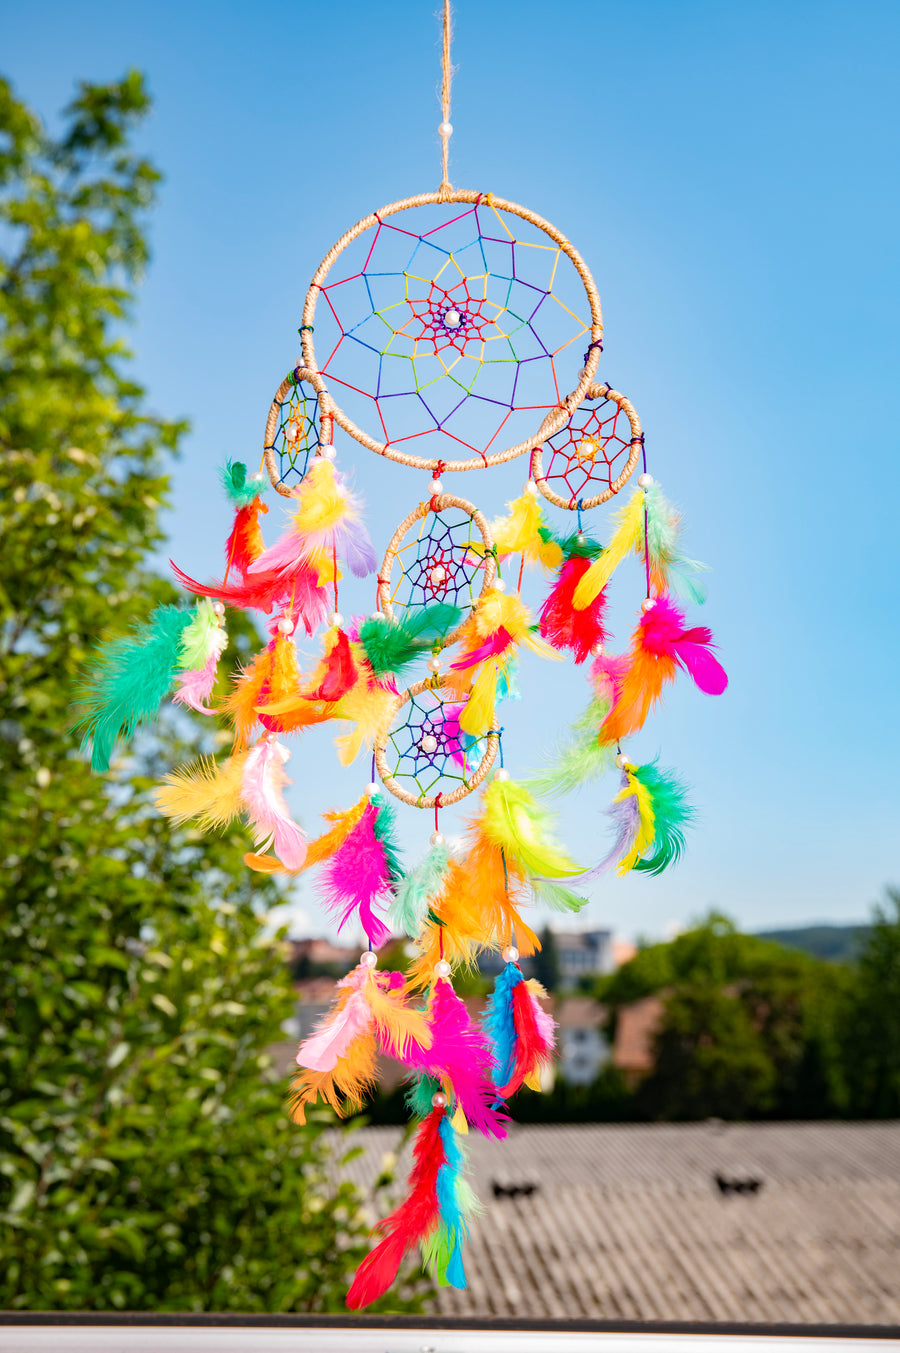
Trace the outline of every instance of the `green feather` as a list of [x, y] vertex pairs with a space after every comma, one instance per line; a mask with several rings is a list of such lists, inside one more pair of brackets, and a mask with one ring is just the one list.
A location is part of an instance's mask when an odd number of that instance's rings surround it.
[[376, 678], [399, 673], [458, 625], [462, 618], [462, 611], [454, 605], [437, 602], [405, 615], [400, 620], [368, 619], [360, 628], [359, 637]]
[[428, 911], [429, 903], [439, 892], [451, 858], [447, 845], [437, 845], [432, 847], [421, 861], [406, 876], [399, 885], [388, 918], [395, 929], [412, 936], [416, 935]]
[[138, 724], [152, 721], [157, 717], [160, 702], [167, 694], [179, 670], [179, 654], [183, 633], [192, 620], [193, 612], [166, 605], [156, 608], [147, 622], [136, 626], [133, 636], [117, 638], [102, 646], [96, 653], [91, 677], [79, 694], [87, 710], [73, 727], [85, 729], [82, 747], [92, 740], [91, 768], [96, 772], [107, 770], [117, 737], [131, 738]]
[[568, 793], [602, 774], [611, 766], [615, 749], [598, 743], [598, 731], [610, 708], [610, 699], [595, 696], [573, 726], [568, 740], [559, 745], [554, 759], [540, 772], [524, 781], [528, 788], [537, 795], [552, 795]]
[[212, 601], [207, 598], [202, 598], [190, 613], [190, 622], [184, 629], [181, 636], [179, 656], [179, 666], [181, 670], [195, 670], [204, 666], [210, 653], [211, 637], [219, 628], [218, 618], [213, 609]]
[[222, 485], [227, 496], [238, 507], [247, 506], [263, 493], [266, 486], [262, 479], [255, 480], [247, 478], [247, 467], [243, 462], [230, 460], [220, 467], [219, 473]]
[[680, 530], [680, 519], [677, 512], [664, 496], [658, 484], [654, 483], [645, 490], [645, 499], [647, 515], [647, 542], [651, 559], [658, 561], [667, 575], [670, 587], [678, 596], [700, 605], [706, 600], [707, 590], [704, 584], [690, 575], [708, 571], [708, 566], [685, 557], [681, 552], [679, 544]]
[[603, 548], [599, 542], [583, 533], [576, 532], [566, 536], [557, 536], [556, 539], [566, 560], [577, 558], [595, 559], [602, 554]]
[[380, 843], [384, 852], [387, 871], [391, 882], [396, 885], [403, 879], [403, 870], [399, 856], [399, 848], [395, 835], [395, 813], [393, 807], [382, 799], [380, 795], [373, 824], [373, 834]]
[[577, 913], [587, 904], [589, 899], [580, 896], [553, 880], [533, 878], [531, 882], [535, 896], [535, 900], [556, 909]]
[[433, 1095], [441, 1090], [440, 1082], [436, 1079], [427, 1075], [419, 1074], [412, 1082], [405, 1096], [406, 1105], [411, 1114], [417, 1118], [424, 1119], [433, 1111], [432, 1099]]
[[691, 825], [695, 817], [695, 810], [687, 801], [687, 787], [673, 772], [659, 770], [655, 761], [636, 768], [634, 775], [646, 786], [651, 798], [654, 816], [654, 840], [651, 855], [638, 860], [634, 866], [634, 870], [659, 875], [671, 864], [677, 863], [685, 849], [685, 828]]
[[488, 841], [504, 850], [509, 858], [518, 862], [528, 874], [544, 878], [574, 877], [584, 871], [552, 837], [552, 815], [521, 785], [509, 779], [502, 779], [495, 775], [483, 793], [483, 829]]

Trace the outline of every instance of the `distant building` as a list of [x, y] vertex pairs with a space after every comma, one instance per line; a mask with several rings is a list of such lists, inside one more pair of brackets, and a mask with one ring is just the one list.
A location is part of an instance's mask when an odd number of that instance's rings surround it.
[[553, 1013], [558, 1025], [557, 1037], [559, 1058], [557, 1072], [561, 1079], [572, 1085], [589, 1085], [596, 1079], [602, 1068], [610, 1059], [610, 1048], [603, 1029], [606, 1013], [605, 1008], [589, 997], [570, 997], [561, 999]]
[[615, 970], [616, 964], [614, 959], [612, 930], [600, 929], [591, 931], [567, 932], [554, 931], [562, 987], [575, 987], [582, 977], [596, 977], [608, 974]]
[[359, 961], [359, 947], [336, 946], [330, 940], [323, 938], [288, 939], [288, 960], [292, 967], [303, 966], [309, 968], [308, 977], [317, 976], [316, 969], [329, 968], [343, 976]]
[[658, 995], [651, 995], [618, 1009], [612, 1053], [613, 1064], [621, 1073], [627, 1085], [631, 1088], [652, 1071], [655, 1063], [654, 1052], [654, 1040], [661, 1025], [665, 1009], [663, 1000]]

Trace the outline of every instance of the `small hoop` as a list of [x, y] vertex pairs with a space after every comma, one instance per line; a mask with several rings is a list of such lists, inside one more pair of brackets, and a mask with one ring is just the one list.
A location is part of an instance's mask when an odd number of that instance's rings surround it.
[[[534, 446], [531, 458], [531, 475], [545, 499], [558, 507], [572, 511], [586, 511], [607, 501], [621, 490], [631, 476], [638, 463], [643, 447], [643, 436], [639, 416], [630, 401], [623, 395], [608, 385], [592, 383], [583, 397], [588, 401], [604, 400], [614, 403], [627, 416], [631, 433], [631, 443], [621, 443], [628, 446], [628, 455], [625, 465], [615, 480], [599, 494], [586, 498], [582, 492], [563, 497], [549, 487], [549, 480], [564, 476], [544, 476], [543, 465], [543, 444]], [[570, 427], [575, 416], [574, 410], [569, 419]], [[552, 456], [548, 470], [552, 470]], [[589, 474], [585, 482], [590, 483]]]
[[[437, 806], [444, 808], [461, 801], [476, 790], [492, 768], [500, 743], [499, 725], [495, 716], [485, 740], [483, 756], [471, 776], [451, 792], [413, 794], [398, 784], [387, 764], [386, 748], [394, 719], [405, 705], [429, 689], [436, 694], [449, 689], [447, 678], [427, 678], [412, 685], [397, 697], [392, 710], [374, 741], [374, 762], [384, 787], [399, 800], [411, 807], [429, 810]], [[458, 703], [455, 693], [451, 692], [451, 703]]]
[[[493, 582], [496, 572], [496, 561], [493, 549], [493, 541], [487, 521], [477, 507], [465, 500], [450, 494], [442, 493], [420, 504], [400, 523], [387, 547], [378, 576], [378, 602], [387, 620], [393, 620], [396, 594], [391, 585], [391, 576], [394, 564], [402, 548], [403, 539], [414, 525], [432, 513], [436, 514], [449, 508], [455, 508], [468, 515], [480, 533], [483, 545], [482, 566], [484, 575], [478, 598], [473, 603], [473, 607]], [[460, 625], [441, 640], [440, 647], [446, 647], [457, 640], [465, 622], [465, 618]]]
[[[442, 190], [406, 197], [362, 218], [338, 240], [325, 256], [311, 281], [305, 301], [300, 329], [304, 364], [309, 374], [309, 381], [319, 394], [321, 416], [331, 415], [339, 426], [361, 444], [376, 453], [412, 468], [435, 470], [439, 463], [446, 472], [485, 468], [515, 459], [562, 427], [582, 401], [597, 369], [603, 330], [602, 308], [595, 282], [583, 258], [567, 238], [550, 223], [529, 209], [491, 194], [462, 189]], [[394, 214], [422, 206], [449, 203], [481, 205], [518, 216], [546, 234], [570, 259], [584, 286], [591, 313], [590, 344], [579, 383], [575, 390], [547, 413], [534, 437], [498, 452], [482, 453], [464, 461], [421, 457], [401, 452], [388, 442], [378, 441], [360, 428], [340, 409], [326, 389], [316, 358], [314, 343], [314, 320], [317, 302], [325, 280], [334, 262], [356, 238]]]
[[[272, 401], [267, 417], [264, 436], [264, 462], [270, 481], [277, 492], [286, 497], [293, 496], [297, 484], [289, 485], [281, 476], [281, 468], [276, 460], [280, 453], [276, 450], [276, 440], [283, 428], [281, 421], [283, 408], [291, 391], [303, 383], [312, 385], [310, 374], [304, 366], [297, 366], [280, 384]], [[320, 442], [317, 431], [315, 443], [308, 448], [308, 456], [317, 454]], [[320, 402], [317, 395], [316, 402]]]

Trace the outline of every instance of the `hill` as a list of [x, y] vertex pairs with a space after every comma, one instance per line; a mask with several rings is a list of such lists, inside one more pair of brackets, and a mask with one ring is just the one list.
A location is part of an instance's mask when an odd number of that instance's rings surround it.
[[797, 949], [819, 958], [833, 962], [850, 961], [855, 957], [861, 943], [870, 928], [867, 924], [834, 925], [820, 924], [757, 933], [760, 938], [777, 942], [787, 947]]

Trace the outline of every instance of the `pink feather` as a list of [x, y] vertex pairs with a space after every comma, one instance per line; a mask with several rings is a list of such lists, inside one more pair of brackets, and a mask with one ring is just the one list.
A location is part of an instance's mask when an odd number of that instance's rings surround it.
[[539, 1036], [546, 1046], [548, 1057], [555, 1047], [555, 1040], [556, 1022], [544, 1008], [533, 992], [529, 991], [529, 995], [533, 1006], [535, 1022]]
[[718, 695], [723, 693], [728, 684], [728, 677], [723, 667], [709, 650], [708, 646], [711, 640], [709, 629], [702, 628], [702, 632], [710, 637], [696, 642], [691, 638], [701, 630], [687, 630], [676, 645], [676, 657], [691, 676], [700, 690], [708, 695]]
[[339, 1058], [345, 1054], [353, 1041], [370, 1027], [373, 1021], [372, 1013], [361, 991], [357, 990], [350, 997], [344, 1006], [320, 1020], [313, 1034], [301, 1043], [296, 1056], [297, 1064], [310, 1070], [322, 1072], [333, 1070]]
[[208, 707], [208, 702], [215, 685], [219, 655], [213, 649], [202, 668], [181, 673], [178, 679], [178, 688], [173, 695], [172, 700], [205, 715], [213, 715], [216, 711]]
[[283, 769], [285, 761], [289, 758], [289, 752], [274, 739], [267, 738], [256, 744], [247, 755], [241, 782], [241, 795], [243, 804], [250, 818], [256, 846], [261, 851], [272, 849], [279, 860], [288, 870], [299, 870], [303, 865], [307, 852], [307, 842], [301, 830], [292, 820], [283, 795], [283, 788], [291, 783]]
[[392, 894], [392, 885], [384, 850], [374, 831], [376, 807], [369, 803], [360, 821], [327, 863], [322, 879], [325, 905], [339, 919], [338, 930], [357, 912], [363, 929], [373, 946], [378, 947], [391, 937], [391, 931], [374, 910], [376, 903], [387, 904]]
[[492, 1081], [494, 1058], [481, 1028], [472, 1022], [464, 1003], [447, 980], [440, 978], [435, 982], [430, 1011], [430, 1024], [433, 1040], [431, 1048], [426, 1051], [414, 1043], [405, 1060], [407, 1065], [419, 1067], [430, 1075], [449, 1082], [455, 1097], [469, 1124], [486, 1135], [501, 1138], [506, 1136], [507, 1119], [496, 1107], [496, 1091]]
[[511, 634], [501, 625], [496, 632], [491, 635], [477, 648], [456, 661], [452, 665], [452, 670], [464, 670], [487, 659], [501, 655], [512, 645], [514, 641]]
[[610, 699], [615, 705], [625, 675], [628, 669], [629, 663], [627, 655], [610, 655], [602, 654], [596, 658], [591, 668], [591, 680], [598, 697]]
[[725, 670], [709, 650], [712, 644], [712, 632], [705, 626], [686, 629], [684, 613], [666, 594], [658, 596], [652, 608], [640, 619], [641, 644], [648, 653], [675, 659], [692, 677], [702, 692], [713, 695], [722, 694], [727, 687], [728, 679]]

